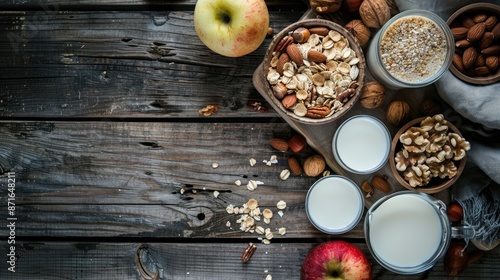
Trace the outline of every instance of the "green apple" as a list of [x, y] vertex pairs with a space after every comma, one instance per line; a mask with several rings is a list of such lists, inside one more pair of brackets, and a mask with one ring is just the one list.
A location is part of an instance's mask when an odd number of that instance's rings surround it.
[[210, 49], [215, 52], [224, 56], [233, 57], [240, 57], [255, 51], [262, 43], [266, 37], [269, 25], [269, 15], [266, 4], [264, 0], [198, 0], [195, 7], [194, 16], [194, 24], [196, 32], [201, 41]]

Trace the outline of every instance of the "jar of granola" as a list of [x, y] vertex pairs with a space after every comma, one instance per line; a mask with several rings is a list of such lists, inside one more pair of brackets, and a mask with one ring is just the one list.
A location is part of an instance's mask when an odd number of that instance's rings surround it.
[[409, 10], [398, 14], [389, 20], [374, 36], [368, 50], [367, 59], [367, 65], [374, 78], [390, 88], [416, 88], [428, 85], [439, 79], [452, 63], [454, 48], [452, 33], [445, 21], [435, 14], [424, 10]]

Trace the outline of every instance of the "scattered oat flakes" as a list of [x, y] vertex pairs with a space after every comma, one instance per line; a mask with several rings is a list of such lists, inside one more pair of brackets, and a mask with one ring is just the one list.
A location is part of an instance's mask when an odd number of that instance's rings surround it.
[[249, 160], [250, 166], [254, 166], [256, 164], [256, 160], [254, 158], [250, 158]]
[[322, 175], [325, 177], [330, 175], [332, 173], [328, 170], [325, 170]]
[[194, 194], [198, 193], [197, 192], [197, 190], [195, 189], [193, 189], [190, 191]]
[[216, 190], [213, 192], [213, 196], [216, 198], [218, 198], [218, 197], [220, 193]]
[[270, 223], [270, 219], [269, 218], [265, 218], [265, 216], [263, 220], [265, 224], [269, 224]]
[[212, 164], [212, 168], [215, 168], [213, 169], [218, 168], [219, 164], [215, 162], [213, 163]]
[[265, 279], [266, 280], [272, 280], [272, 278], [271, 274], [268, 274]]
[[251, 210], [255, 210], [258, 206], [258, 201], [256, 199], [252, 198], [246, 203], [246, 204], [249, 209]]
[[263, 234], [265, 233], [265, 229], [261, 226], [257, 226], [255, 229], [255, 232], [259, 234]]
[[231, 226], [231, 222], [229, 221], [226, 222], [226, 227], [230, 228]]
[[265, 237], [267, 240], [271, 240], [273, 237], [273, 233], [272, 233], [270, 228], [266, 228], [265, 231]]
[[271, 243], [270, 240], [266, 239], [264, 239], [263, 238], [262, 243], [268, 245]]
[[266, 209], [263, 210], [262, 213], [264, 217], [264, 218], [271, 219], [273, 217], [273, 213], [271, 209], [266, 208]]
[[270, 159], [270, 161], [273, 165], [274, 164], [278, 163], [277, 156], [276, 155], [272, 155]]
[[286, 207], [287, 206], [285, 201], [281, 200], [277, 203], [276, 207], [281, 210], [285, 209]]
[[281, 171], [280, 175], [280, 179], [283, 180], [283, 181], [288, 179], [290, 175], [290, 171], [287, 169], [285, 169]]
[[247, 189], [251, 191], [255, 191], [253, 190], [257, 189], [258, 186], [256, 181], [254, 180], [250, 180], [247, 185]]
[[229, 214], [233, 214], [234, 212], [234, 205], [231, 204], [226, 207], [226, 212]]
[[218, 106], [216, 105], [208, 105], [198, 111], [199, 115], [208, 116], [210, 116], [218, 112]]
[[182, 187], [180, 190], [180, 194], [184, 194], [185, 192], [185, 191]]
[[240, 180], [236, 180], [235, 183], [235, 185], [240, 186], [241, 186], [242, 182]]
[[278, 229], [278, 233], [281, 235], [285, 235], [286, 233], [286, 228], [282, 227]]
[[280, 217], [283, 217], [284, 213], [284, 212], [280, 210], [280, 211], [277, 212]]

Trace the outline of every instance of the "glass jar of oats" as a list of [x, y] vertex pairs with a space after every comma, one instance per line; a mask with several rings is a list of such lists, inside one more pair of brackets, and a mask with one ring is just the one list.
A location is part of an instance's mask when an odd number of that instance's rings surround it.
[[435, 14], [424, 10], [409, 10], [398, 14], [390, 19], [374, 36], [368, 49], [367, 60], [368, 68], [375, 79], [390, 88], [416, 88], [428, 85], [439, 79], [452, 63], [454, 48], [452, 33], [445, 21]]

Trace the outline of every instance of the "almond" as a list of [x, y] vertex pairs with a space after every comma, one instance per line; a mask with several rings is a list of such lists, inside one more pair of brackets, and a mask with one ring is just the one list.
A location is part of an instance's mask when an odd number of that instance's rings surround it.
[[470, 28], [476, 24], [471, 17], [467, 16], [463, 16], [462, 18], [461, 16], [461, 24], [465, 27]]
[[391, 187], [387, 180], [380, 176], [374, 176], [372, 179], [372, 186], [378, 189], [383, 192], [389, 192], [391, 189]]
[[288, 144], [290, 148], [294, 153], [298, 153], [305, 149], [307, 146], [307, 142], [305, 138], [301, 135], [297, 134], [298, 135], [295, 135], [288, 140]]
[[293, 174], [297, 176], [301, 175], [303, 171], [301, 166], [297, 159], [294, 157], [290, 157], [288, 160], [288, 165], [291, 172]]
[[467, 48], [473, 45], [472, 44], [471, 42], [470, 42], [466, 39], [461, 39], [463, 40], [459, 40], [455, 42], [455, 46], [458, 48]]
[[475, 62], [477, 58], [478, 55], [477, 50], [473, 47], [469, 47], [464, 51], [462, 59], [463, 64], [466, 69], [471, 67]]
[[500, 38], [500, 23], [497, 23], [493, 28], [491, 31], [493, 34], [495, 39]]
[[458, 70], [463, 73], [465, 72], [465, 68], [463, 64], [461, 56], [459, 54], [455, 53], [453, 59], [453, 64], [457, 69]]
[[308, 29], [311, 34], [315, 34], [319, 35], [324, 36], [328, 35], [329, 31], [330, 30], [326, 27], [313, 27]]
[[478, 44], [478, 49], [480, 50], [484, 49], [488, 47], [493, 43], [494, 39], [493, 33], [491, 32], [485, 32], [483, 36], [480, 40]]
[[489, 71], [488, 67], [484, 66], [480, 66], [475, 68], [475, 74], [478, 76], [486, 76], [490, 75], [490, 69]]
[[482, 50], [481, 49], [481, 54], [488, 56], [492, 55], [496, 55], [500, 53], [500, 45], [495, 45], [488, 47]]
[[281, 75], [283, 75], [283, 68], [284, 64], [290, 61], [290, 59], [287, 53], [282, 53], [279, 57], [276, 67], [277, 72]]
[[456, 27], [451, 29], [453, 36], [455, 40], [459, 40], [464, 38], [466, 37], [469, 30], [469, 28], [463, 27]]
[[287, 151], [289, 147], [288, 142], [288, 141], [281, 138], [271, 138], [269, 142], [271, 146], [275, 149], [283, 152]]
[[497, 23], [497, 17], [494, 15], [492, 15], [486, 19], [485, 24], [486, 30], [489, 31], [493, 29], [493, 28]]
[[296, 66], [301, 66], [303, 63], [303, 57], [299, 49], [295, 44], [292, 44], [288, 46], [287, 45], [286, 52], [291, 60], [295, 62], [298, 65]]
[[476, 23], [481, 23], [483, 22], [487, 19], [487, 15], [482, 13], [477, 13], [479, 14], [475, 14], [472, 18], [472, 20]]
[[297, 103], [297, 99], [296, 94], [287, 94], [281, 101], [282, 105], [287, 109], [292, 107]]
[[479, 22], [481, 23], [478, 23], [469, 29], [467, 33], [467, 40], [470, 42], [476, 42], [480, 40], [483, 36], [485, 32], [485, 23], [483, 22]]
[[488, 56], [487, 58], [486, 56], [485, 62], [486, 68], [487, 66], [489, 70], [494, 71], [498, 69], [499, 65], [499, 57], [497, 56]]
[[479, 54], [474, 64], [474, 66], [478, 67], [479, 66], [485, 66], [485, 57], [481, 54]]
[[307, 59], [312, 62], [321, 63], [325, 62], [327, 59], [326, 54], [325, 56], [322, 52], [314, 50], [309, 50], [307, 54]]

